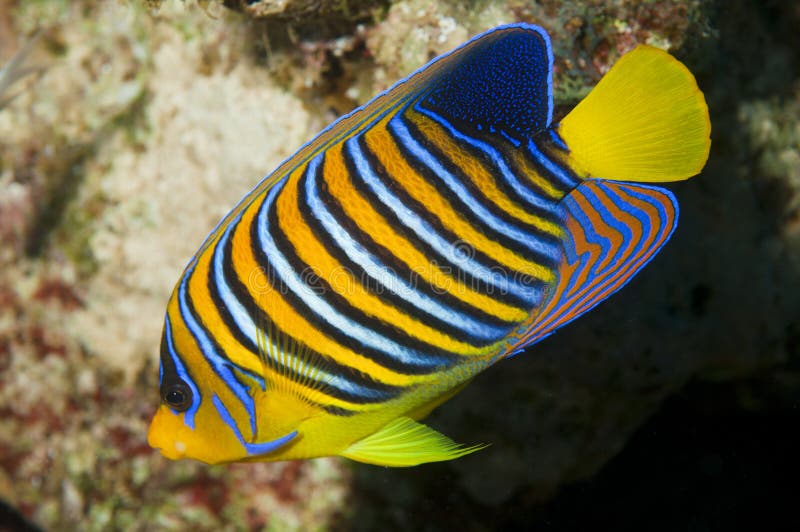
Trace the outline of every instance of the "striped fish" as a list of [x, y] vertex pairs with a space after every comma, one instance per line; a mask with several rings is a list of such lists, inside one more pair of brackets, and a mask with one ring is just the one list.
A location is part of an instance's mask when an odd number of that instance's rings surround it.
[[432, 62], [362, 107], [336, 121], [255, 187], [216, 227], [187, 266], [168, 304], [161, 346], [160, 405], [149, 430], [149, 443], [170, 458], [192, 458], [209, 463], [307, 458], [337, 455], [368, 463], [398, 466], [453, 459], [481, 448], [461, 446], [418, 421], [489, 366], [519, 352], [600, 303], [634, 276], [670, 238], [679, 214], [671, 192], [646, 183], [685, 179], [701, 171], [708, 155], [710, 124], [704, 99], [688, 69], [663, 51], [642, 45], [621, 59], [583, 102], [559, 123], [553, 124], [552, 53], [548, 34], [537, 26], [517, 24], [492, 29]]

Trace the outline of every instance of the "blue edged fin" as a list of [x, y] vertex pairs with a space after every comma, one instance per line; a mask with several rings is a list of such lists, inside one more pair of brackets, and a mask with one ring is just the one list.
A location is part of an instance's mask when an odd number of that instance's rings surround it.
[[653, 186], [598, 180], [590, 180], [584, 182], [567, 196], [562, 203], [566, 211], [566, 236], [563, 243], [564, 253], [559, 269], [559, 281], [549, 300], [509, 351], [509, 356], [519, 353], [522, 349], [542, 339], [594, 307], [621, 288], [648, 263], [669, 239], [677, 225], [678, 205], [674, 197], [668, 190]]
[[527, 139], [548, 127], [552, 119], [552, 69], [553, 57], [549, 37], [542, 29], [532, 25], [518, 24], [496, 28], [478, 36], [457, 50], [442, 62], [450, 62], [446, 69], [446, 75], [434, 80], [432, 87], [419, 103], [421, 107], [438, 114], [452, 123], [465, 123], [476, 129], [503, 133], [515, 139]]

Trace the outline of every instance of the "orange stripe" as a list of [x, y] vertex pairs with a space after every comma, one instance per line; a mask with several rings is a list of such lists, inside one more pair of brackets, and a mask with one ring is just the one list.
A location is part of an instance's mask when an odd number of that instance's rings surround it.
[[[675, 215], [674, 207], [666, 195], [653, 191], [638, 190], [648, 193], [653, 200], [661, 203], [667, 212], [663, 219], [657, 208], [651, 203], [627, 194], [628, 185], [607, 184], [631, 205], [645, 212], [651, 221], [651, 231], [645, 235], [640, 221], [634, 216], [619, 210], [601, 189], [592, 187], [599, 199], [617, 218], [627, 224], [634, 233], [634, 237], [626, 243], [625, 252], [614, 262], [620, 264], [607, 276], [594, 278], [587, 284], [589, 271], [600, 257], [600, 246], [586, 241], [584, 230], [574, 217], [568, 217], [566, 228], [572, 236], [576, 252], [579, 256], [588, 253], [589, 257], [580, 272], [576, 273], [579, 262], [570, 265], [563, 261], [559, 271], [561, 280], [554, 295], [539, 315], [546, 317], [523, 335], [513, 346], [516, 347], [534, 339], [540, 334], [574, 318], [589, 310], [624, 285], [662, 246], [670, 233], [668, 229], [674, 223]], [[603, 221], [579, 190], [572, 196], [592, 222], [593, 228], [599, 234], [609, 237], [611, 233], [618, 234], [617, 230]], [[558, 307], [588, 295], [587, 299], [580, 306], [573, 308], [566, 314], [558, 314]], [[576, 274], [574, 291], [564, 295], [564, 288]], [[634, 248], [640, 243], [641, 247], [638, 255], [634, 255]], [[602, 259], [607, 264], [613, 252]], [[640, 240], [635, 240], [637, 232]]]
[[[510, 198], [497, 186], [497, 180], [482, 162], [467, 151], [462, 144], [452, 138], [444, 128], [428, 117], [419, 113], [413, 112], [409, 109], [406, 113], [407, 117], [414, 122], [426, 139], [446, 155], [450, 161], [460, 169], [481, 192], [486, 198], [511, 216], [525, 223], [532, 225], [545, 232], [559, 238], [563, 235], [563, 228], [559, 225], [533, 214]], [[553, 199], [559, 200], [564, 195], [554, 189], [548, 181], [546, 192], [551, 195]], [[525, 161], [526, 177], [540, 185], [538, 181], [531, 176], [536, 173]], [[518, 155], [518, 151], [513, 151], [514, 155]]]
[[[666, 209], [668, 217], [665, 225], [656, 208], [651, 204], [638, 199], [625, 193], [624, 186], [614, 187], [620, 195], [624, 195], [629, 203], [648, 213], [650, 219], [661, 221], [658, 225], [651, 222], [652, 231], [642, 240], [642, 247], [647, 250], [644, 254], [640, 255], [636, 262], [628, 266], [627, 271], [614, 276], [610, 281], [606, 280], [608, 287], [600, 293], [600, 298], [606, 297], [625, 284], [632, 274], [646, 262], [663, 244], [670, 232], [661, 229], [659, 241], [653, 242], [657, 234], [654, 230], [672, 225], [674, 218], [674, 211], [670, 201], [659, 200], [655, 195], [655, 191], [650, 191], [652, 199], [662, 202]], [[626, 264], [630, 258], [626, 257]]]
[[208, 289], [208, 278], [210, 266], [216, 243], [216, 239], [197, 260], [193, 271], [187, 282], [187, 294], [191, 298], [201, 324], [220, 346], [226, 355], [234, 364], [257, 374], [261, 374], [261, 364], [256, 354], [250, 351], [237, 341], [228, 328], [222, 318], [218, 308]]
[[[512, 270], [548, 282], [554, 280], [554, 272], [548, 268], [529, 260], [488, 238], [467, 222], [431, 184], [413, 169], [400, 151], [386, 128], [387, 122], [392, 117], [386, 117], [364, 134], [367, 144], [371, 150], [382, 163], [393, 180], [404, 189], [406, 193], [424, 205], [426, 209], [437, 217], [445, 227], [454, 233], [457, 238]], [[508, 274], [514, 275], [513, 271]]]
[[[418, 382], [421, 378], [397, 373], [378, 364], [367, 357], [342, 345], [323, 334], [313, 326], [289, 304], [279, 292], [268, 284], [263, 267], [256, 260], [251, 251], [249, 229], [264, 197], [262, 197], [243, 213], [240, 224], [232, 235], [234, 251], [233, 256], [234, 271], [246, 286], [249, 293], [276, 326], [301, 343], [312, 346], [314, 350], [334, 360], [340, 364], [352, 367], [375, 378], [377, 381], [392, 385], [405, 386]], [[302, 168], [294, 172], [290, 179], [296, 180]]]
[[[210, 389], [216, 393], [224, 403], [233, 417], [240, 430], [246, 435], [252, 435], [249, 413], [243, 404], [238, 400], [233, 392], [211, 366], [181, 316], [178, 301], [178, 291], [174, 290], [168, 305], [168, 311], [172, 328], [173, 343], [182, 362], [189, 370], [193, 380], [201, 392]], [[205, 403], [201, 402], [196, 419], [203, 417], [202, 411], [209, 408], [210, 400]], [[224, 425], [214, 411], [213, 419], [222, 428]]]
[[453, 276], [423, 254], [410, 242], [398, 233], [374, 207], [357, 192], [349, 176], [342, 157], [341, 146], [337, 145], [329, 149], [325, 157], [324, 174], [330, 192], [340, 203], [346, 215], [356, 223], [361, 230], [367, 233], [380, 245], [391, 251], [396, 258], [407, 265], [419, 278], [412, 281], [428, 283], [435, 291], [446, 292], [463, 302], [508, 322], [518, 322], [529, 316], [526, 310], [502, 303], [476, 291], [467, 283]]
[[328, 283], [335, 292], [345, 298], [350, 304], [368, 314], [410, 335], [430, 344], [457, 354], [485, 354], [490, 348], [478, 348], [453, 338], [400, 311], [365, 289], [361, 281], [331, 255], [306, 224], [297, 208], [298, 194], [298, 180], [293, 177], [281, 192], [277, 200], [278, 217], [281, 230], [293, 245], [300, 259], [308, 265], [315, 274]]

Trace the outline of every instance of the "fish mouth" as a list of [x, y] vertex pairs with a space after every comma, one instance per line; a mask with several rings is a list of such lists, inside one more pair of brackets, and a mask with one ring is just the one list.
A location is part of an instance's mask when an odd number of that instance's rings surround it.
[[147, 439], [148, 445], [152, 448], [159, 451], [164, 457], [173, 460], [177, 460], [186, 456], [187, 446], [185, 442], [180, 439], [171, 439], [167, 437], [168, 432], [159, 427], [155, 420], [149, 427]]
[[189, 458], [211, 464], [231, 462], [242, 460], [256, 460], [265, 455], [277, 452], [295, 440], [300, 433], [297, 429], [270, 441], [259, 441], [255, 438], [245, 437], [233, 418], [215, 394], [212, 399], [223, 422], [223, 426], [232, 432], [231, 437], [226, 437], [224, 432], [198, 431], [198, 428], [186, 425], [182, 415], [177, 415], [162, 405], [152, 420], [148, 433], [148, 444], [162, 454], [166, 458], [173, 460]]
[[159, 447], [150, 445], [157, 450], [166, 458], [173, 460], [177, 460], [181, 459], [185, 457], [186, 449], [186, 444], [181, 441], [175, 441], [172, 446], [165, 446]]
[[199, 456], [187, 455], [187, 443], [180, 439], [174, 439], [170, 441], [163, 441], [152, 433], [148, 435], [148, 444], [160, 452], [162, 456], [171, 460], [179, 460], [185, 458], [193, 458], [210, 464], [252, 459], [275, 452], [282, 448], [294, 440], [300, 434], [296, 430], [277, 439], [266, 442], [255, 443], [239, 442], [244, 448], [246, 455], [242, 456], [239, 451], [236, 455], [227, 457], [222, 454], [218, 456]]

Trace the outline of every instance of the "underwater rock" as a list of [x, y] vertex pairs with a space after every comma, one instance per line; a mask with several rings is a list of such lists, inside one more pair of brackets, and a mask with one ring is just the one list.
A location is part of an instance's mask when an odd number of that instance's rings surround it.
[[228, 8], [243, 12], [255, 18], [265, 18], [272, 17], [300, 21], [311, 18], [316, 19], [331, 16], [337, 16], [355, 19], [371, 13], [380, 6], [381, 2], [377, 2], [361, 0], [351, 0], [347, 1], [337, 0], [226, 0], [222, 3]]
[[[144, 529], [148, 526], [169, 529], [220, 529], [233, 522], [240, 528], [298, 529], [329, 521], [342, 505], [348, 473], [337, 461], [323, 461], [210, 469], [190, 463], [168, 463], [146, 446], [146, 419], [157, 401], [156, 351], [165, 294], [200, 240], [231, 204], [308, 136], [308, 115], [300, 102], [272, 81], [266, 69], [252, 67], [241, 39], [228, 36], [232, 30], [194, 9], [163, 5], [158, 19], [126, 4], [26, 3], [14, 13], [17, 32], [37, 23], [48, 25], [57, 48], [43, 77], [0, 112], [0, 232], [3, 236], [0, 278], [0, 469], [10, 485], [21, 513], [47, 529]], [[41, 251], [25, 253], [38, 213], [48, 211], [58, 197], [60, 213], [42, 223]], [[312, 504], [300, 496], [316, 492]], [[236, 491], [247, 484], [250, 495]]]
[[[402, 507], [433, 520], [433, 528], [455, 525], [438, 514], [436, 505], [446, 504], [462, 526], [493, 523], [511, 503], [533, 512], [564, 485], [591, 476], [623, 447], [634, 430], [686, 383], [727, 382], [747, 409], [791, 408], [800, 393], [798, 331], [800, 316], [797, 222], [798, 94], [797, 36], [791, 28], [798, 15], [789, 9], [781, 16], [752, 2], [704, 19], [714, 8], [710, 3], [698, 3], [694, 21], [672, 39], [684, 45], [676, 51], [696, 73], [712, 112], [712, 151], [707, 168], [697, 178], [670, 186], [681, 203], [681, 221], [669, 247], [632, 283], [598, 308], [526, 352], [489, 370], [429, 418], [433, 426], [465, 444], [492, 442], [485, 451], [416, 475], [368, 470], [359, 472], [361, 505], [377, 520], [390, 519], [394, 526], [411, 526], [406, 510], [377, 511], [391, 500], [382, 497], [380, 487], [390, 483], [400, 492], [425, 494], [402, 500]], [[571, 41], [554, 38], [556, 63], [580, 65], [586, 51], [596, 49], [583, 38]], [[608, 50], [624, 50], [637, 35], [624, 29], [647, 23], [632, 18], [602, 27], [612, 38]], [[680, 8], [674, 3], [652, 2], [647, 8], [662, 12]], [[762, 62], [755, 51], [762, 40], [768, 43], [769, 58]], [[586, 27], [590, 20], [569, 18], [569, 27]], [[586, 69], [602, 71], [604, 62], [584, 63]], [[634, 4], [614, 3], [617, 10]]]
[[[373, 17], [390, 0], [375, 1], [355, 0], [202, 0], [196, 0], [199, 7], [208, 15], [212, 17], [223, 7], [246, 15], [255, 19], [266, 20], [273, 20], [295, 24], [302, 26], [311, 23], [337, 21], [352, 21]], [[140, 0], [154, 14], [158, 13], [164, 0]]]

